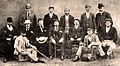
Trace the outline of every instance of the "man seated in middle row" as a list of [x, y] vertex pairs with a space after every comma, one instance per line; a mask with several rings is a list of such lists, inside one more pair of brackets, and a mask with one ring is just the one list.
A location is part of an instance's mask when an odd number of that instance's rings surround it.
[[[73, 60], [73, 62], [75, 62], [79, 60], [79, 58], [81, 58], [82, 53], [85, 52], [90, 52], [92, 56], [93, 61], [95, 58], [96, 60], [96, 57], [94, 53], [94, 48], [97, 48], [100, 54], [100, 56], [103, 56], [104, 55], [104, 51], [102, 50], [101, 43], [97, 35], [93, 33], [93, 29], [89, 28], [87, 30], [88, 35], [86, 35], [84, 39], [84, 43], [81, 43], [76, 54], [76, 56]], [[90, 57], [90, 59], [91, 59], [91, 58]]]
[[[63, 29], [60, 25], [59, 27], [59, 21], [57, 20], [54, 21], [54, 26], [50, 28], [49, 35], [50, 40], [49, 47], [49, 54], [51, 59], [54, 57], [52, 56], [56, 56], [56, 47], [59, 46], [61, 50], [61, 61], [63, 59], [64, 53], [64, 40], [63, 42], [64, 38], [64, 34]], [[55, 54], [54, 55], [54, 53], [55, 53]]]

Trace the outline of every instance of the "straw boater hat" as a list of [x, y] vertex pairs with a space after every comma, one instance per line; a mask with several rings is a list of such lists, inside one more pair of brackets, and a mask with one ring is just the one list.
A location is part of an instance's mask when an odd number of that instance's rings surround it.
[[39, 44], [40, 43], [41, 44], [46, 42], [48, 38], [48, 37], [41, 36], [41, 38], [40, 36], [37, 40]]
[[31, 24], [31, 21], [29, 20], [25, 20], [24, 24]]

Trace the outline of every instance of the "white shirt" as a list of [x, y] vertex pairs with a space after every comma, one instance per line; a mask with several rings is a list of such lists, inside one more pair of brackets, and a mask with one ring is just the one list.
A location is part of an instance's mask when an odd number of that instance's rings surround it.
[[65, 15], [66, 26], [69, 26], [69, 22], [68, 24], [69, 19], [69, 15], [67, 16]]
[[52, 18], [53, 14], [54, 13], [49, 13], [50, 18]]
[[88, 20], [89, 19], [90, 13], [91, 12], [86, 12], [86, 16]]
[[106, 27], [106, 33], [108, 33], [110, 29], [110, 27]]
[[12, 31], [13, 29], [12, 25], [8, 26], [10, 25], [7, 25], [8, 30]]
[[68, 33], [69, 31], [69, 14], [67, 17], [65, 14], [65, 33]]

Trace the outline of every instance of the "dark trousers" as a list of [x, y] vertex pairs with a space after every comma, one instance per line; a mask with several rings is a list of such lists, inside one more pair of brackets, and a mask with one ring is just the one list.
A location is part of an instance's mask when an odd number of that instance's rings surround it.
[[59, 48], [61, 52], [61, 56], [64, 56], [64, 50], [65, 52], [64, 47], [64, 42], [60, 43], [57, 43], [56, 45], [56, 49], [55, 47], [55, 43], [54, 45], [51, 41], [49, 44], [49, 55], [52, 56], [55, 54], [55, 50], [56, 52], [58, 47]]
[[65, 33], [65, 37], [64, 35], [65, 39], [65, 43], [64, 41], [65, 49], [64, 47], [65, 51], [65, 57], [67, 57], [71, 56], [72, 52], [72, 46], [71, 42], [69, 38], [69, 34]]
[[11, 58], [13, 59], [14, 55], [14, 41], [8, 41], [4, 42], [4, 58], [8, 60]]

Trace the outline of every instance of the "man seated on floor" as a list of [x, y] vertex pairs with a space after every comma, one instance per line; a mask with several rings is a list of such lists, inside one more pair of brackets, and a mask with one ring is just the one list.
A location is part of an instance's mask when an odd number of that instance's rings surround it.
[[29, 43], [29, 41], [25, 36], [26, 34], [24, 30], [22, 33], [21, 31], [21, 35], [16, 38], [14, 46], [15, 49], [14, 54], [17, 55], [26, 55], [30, 58], [32, 62], [38, 63], [39, 62], [44, 63], [44, 61], [39, 60], [37, 56], [37, 48]]
[[101, 56], [103, 55], [103, 51], [101, 45], [101, 41], [100, 43], [99, 39], [97, 35], [93, 33], [93, 29], [89, 28], [88, 27], [87, 32], [88, 36], [87, 34], [84, 39], [84, 43], [81, 43], [76, 54], [76, 56], [73, 60], [73, 62], [75, 62], [79, 60], [79, 58], [81, 58], [82, 53], [86, 52], [90, 52], [91, 54], [91, 58], [88, 59], [95, 60], [96, 58], [96, 56], [94, 55], [96, 55], [94, 51], [96, 47], [98, 49]]
[[103, 47], [108, 46], [109, 46], [109, 50], [108, 48], [107, 52], [103, 53], [105, 54], [107, 54], [103, 57], [110, 58], [111, 54], [116, 47], [116, 42], [118, 37], [116, 28], [111, 26], [113, 25], [113, 23], [111, 19], [112, 18], [106, 18], [105, 21], [105, 27], [101, 28], [101, 30], [99, 34], [100, 34], [100, 39], [102, 43], [102, 44]]

